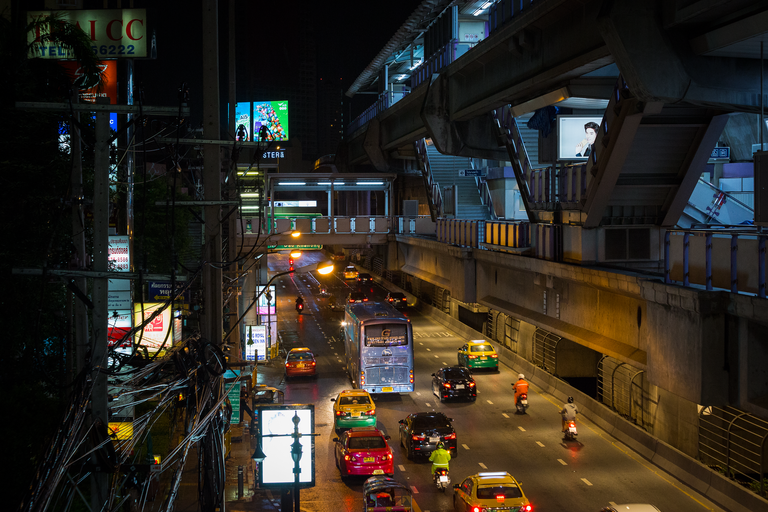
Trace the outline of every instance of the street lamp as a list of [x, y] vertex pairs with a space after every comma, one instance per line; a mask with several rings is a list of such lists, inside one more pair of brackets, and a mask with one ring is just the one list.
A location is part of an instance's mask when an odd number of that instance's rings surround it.
[[294, 432], [292, 436], [294, 440], [291, 449], [291, 456], [294, 462], [294, 467], [293, 471], [294, 475], [294, 512], [300, 512], [300, 500], [299, 491], [300, 475], [301, 471], [300, 464], [303, 449], [300, 440], [302, 434], [299, 431], [299, 426], [300, 419], [297, 411], [296, 411], [292, 420], [294, 424]]

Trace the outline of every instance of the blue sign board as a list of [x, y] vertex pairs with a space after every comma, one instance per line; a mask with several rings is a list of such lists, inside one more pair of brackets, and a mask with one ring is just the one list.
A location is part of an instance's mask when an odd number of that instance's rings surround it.
[[[150, 301], [156, 301], [169, 300], [171, 293], [171, 284], [169, 280], [168, 282], [148, 282], [148, 295]], [[190, 291], [188, 288], [183, 294], [183, 302], [190, 302]], [[177, 290], [182, 289], [186, 286], [187, 282], [177, 282], [176, 285]]]
[[484, 169], [468, 169], [464, 170], [459, 170], [458, 172], [460, 177], [481, 177], [485, 176], [485, 174]]
[[730, 160], [730, 147], [714, 147], [711, 153], [710, 159], [721, 159]]

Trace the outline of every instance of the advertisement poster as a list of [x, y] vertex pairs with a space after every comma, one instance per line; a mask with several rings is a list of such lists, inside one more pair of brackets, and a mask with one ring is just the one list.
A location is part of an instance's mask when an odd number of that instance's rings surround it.
[[[79, 95], [81, 101], [89, 103], [95, 103], [97, 97], [109, 98], [111, 104], [117, 104], [117, 60], [103, 60], [99, 65], [101, 72], [102, 82], [101, 87], [92, 87], [88, 89], [81, 89]], [[72, 61], [60, 62], [70, 77], [73, 83], [78, 83], [83, 80], [83, 69], [79, 63]], [[110, 128], [116, 129], [115, 125]], [[92, 83], [95, 79], [88, 81]]]
[[288, 101], [265, 101], [265, 102], [253, 102], [253, 139], [257, 140], [262, 126], [266, 126], [267, 130], [267, 136], [266, 140], [283, 141], [289, 139], [289, 130]]
[[[150, 353], [157, 352], [162, 347], [165, 341], [165, 349], [169, 349], [173, 344], [173, 339], [170, 334], [171, 322], [171, 309], [166, 307], [163, 311], [142, 329], [136, 332], [134, 341], [142, 347], [146, 347]], [[138, 326], [142, 324], [153, 315], [155, 311], [165, 306], [165, 303], [144, 303], [142, 313], [142, 304], [134, 304], [134, 317], [135, 325]]]
[[113, 235], [109, 236], [108, 259], [108, 270], [114, 272], [130, 272], [129, 236]]
[[251, 105], [248, 101], [244, 103], [237, 103], [235, 107], [235, 122], [236, 130], [241, 124], [246, 128], [246, 134], [245, 141], [249, 141], [253, 140], [252, 135], [250, 131], [251, 127], [251, 112], [250, 114]]
[[[92, 51], [99, 57], [109, 59], [147, 57], [148, 38], [146, 30], [146, 9], [109, 9], [87, 10], [76, 10], [44, 11], [28, 11], [27, 22], [31, 23], [36, 20], [49, 18], [54, 14], [61, 20], [75, 25], [84, 31], [90, 38]], [[41, 37], [51, 29], [44, 26], [36, 32], [31, 31], [28, 36], [28, 42], [30, 46], [29, 58], [72, 60], [74, 56], [66, 47], [57, 44], [42, 41]]]
[[602, 117], [596, 116], [557, 116], [558, 138], [558, 160], [586, 161], [592, 153], [594, 144], [598, 134]]
[[279, 486], [290, 485], [294, 484], [294, 463], [291, 453], [294, 430], [294, 417], [298, 416], [298, 427], [299, 433], [304, 434], [299, 439], [302, 449], [299, 465], [300, 469], [299, 480], [301, 487], [310, 487], [315, 485], [314, 451], [314, 436], [306, 434], [314, 434], [314, 405], [300, 405], [264, 406], [259, 408], [259, 420], [262, 448], [265, 456], [259, 476], [261, 485], [270, 486]]
[[267, 335], [267, 325], [253, 325], [251, 326], [247, 326], [246, 331], [245, 360], [250, 361], [255, 361], [258, 354], [258, 361], [266, 361]]
[[258, 301], [257, 308], [258, 309], [257, 314], [262, 315], [272, 314], [271, 315], [276, 314], [276, 295], [275, 286], [271, 285], [268, 292], [260, 293], [265, 287], [259, 287], [258, 290], [260, 294]]

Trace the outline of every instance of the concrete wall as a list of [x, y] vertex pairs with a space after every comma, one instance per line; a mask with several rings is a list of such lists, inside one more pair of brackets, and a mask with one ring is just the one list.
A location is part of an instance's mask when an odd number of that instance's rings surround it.
[[557, 375], [563, 378], [596, 377], [597, 373], [597, 366], [602, 354], [572, 341], [567, 339], [561, 339], [557, 346]]

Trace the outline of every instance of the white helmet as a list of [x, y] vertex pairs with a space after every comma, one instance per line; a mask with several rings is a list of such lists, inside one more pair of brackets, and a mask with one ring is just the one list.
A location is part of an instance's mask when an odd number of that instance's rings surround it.
[[524, 380], [525, 378], [524, 374], [520, 373], [518, 376], [519, 381], [520, 380]]

